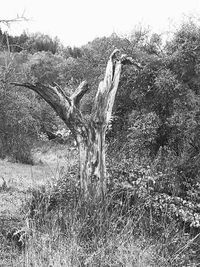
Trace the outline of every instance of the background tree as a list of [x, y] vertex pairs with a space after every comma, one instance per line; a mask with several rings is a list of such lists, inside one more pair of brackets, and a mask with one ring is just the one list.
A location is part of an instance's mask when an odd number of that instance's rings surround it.
[[32, 105], [32, 101], [31, 100], [32, 94], [28, 92], [28, 94], [23, 91], [19, 93], [19, 90], [13, 90], [13, 87], [10, 83], [15, 80], [15, 81], [20, 77], [17, 75], [23, 76], [23, 71], [20, 67], [19, 62], [23, 62], [25, 59], [24, 55], [20, 56], [16, 56], [9, 53], [5, 51], [0, 53], [0, 111], [0, 151], [1, 151], [0, 155], [3, 159], [8, 156], [18, 161], [25, 163], [33, 163], [31, 153], [31, 145], [34, 139], [37, 137], [38, 125], [37, 121], [34, 118], [33, 110], [31, 109]]

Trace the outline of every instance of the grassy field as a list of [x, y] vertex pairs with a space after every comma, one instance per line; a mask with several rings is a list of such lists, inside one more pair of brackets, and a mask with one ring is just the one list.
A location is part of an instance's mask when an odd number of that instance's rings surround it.
[[[197, 237], [192, 239], [183, 232], [174, 232], [174, 223], [168, 225], [164, 232], [159, 235], [150, 235], [149, 233], [154, 231], [156, 226], [153, 222], [149, 224], [149, 216], [145, 217], [143, 213], [143, 206], [134, 206], [130, 214], [123, 210], [127, 206], [123, 206], [114, 200], [120, 191], [115, 190], [103, 200], [92, 199], [86, 200], [81, 198], [77, 186], [71, 179], [69, 170], [73, 168], [77, 160], [77, 151], [60, 145], [43, 144], [33, 150], [35, 165], [28, 165], [10, 162], [9, 160], [0, 160], [1, 179], [0, 186], [0, 267], [117, 267], [194, 267], [199, 266], [198, 255], [194, 254], [196, 260], [191, 259], [195, 249], [191, 245], [196, 243]], [[50, 203], [53, 185], [60, 180], [65, 182], [58, 189], [55, 196], [62, 201], [59, 202]], [[27, 215], [27, 210], [30, 212], [33, 198], [36, 204], [33, 217]], [[47, 210], [54, 203], [56, 208]]]
[[14, 231], [24, 226], [23, 220], [25, 215], [21, 209], [24, 203], [29, 197], [32, 190], [44, 185], [46, 186], [56, 182], [59, 178], [63, 174], [70, 164], [74, 162], [74, 152], [64, 146], [56, 144], [42, 144], [41, 146], [34, 149], [33, 154], [35, 164], [34, 166], [19, 163], [15, 163], [8, 160], [0, 160], [0, 266], [16, 266], [17, 262], [15, 260], [19, 253], [18, 249], [15, 249], [7, 236]]
[[[129, 226], [125, 229], [123, 234], [115, 235], [115, 228], [111, 229], [112, 225], [116, 219], [112, 222], [110, 221], [104, 230], [99, 231], [106, 231], [107, 239], [106, 244], [97, 234], [92, 243], [89, 240], [81, 246], [77, 239], [85, 232], [84, 226], [87, 222], [88, 215], [93, 208], [93, 202], [89, 204], [81, 221], [76, 218], [76, 213], [71, 213], [67, 215], [62, 214], [61, 219], [69, 222], [66, 230], [69, 235], [62, 237], [57, 219], [60, 215], [54, 216], [51, 220], [51, 227], [47, 229], [41, 227], [40, 232], [36, 230], [32, 231], [32, 237], [27, 244], [26, 250], [21, 249], [13, 238], [13, 234], [24, 229], [27, 231], [35, 229], [35, 226], [30, 226], [30, 222], [26, 221], [26, 215], [22, 208], [25, 202], [27, 203], [32, 192], [43, 185], [47, 187], [59, 179], [74, 162], [76, 157], [76, 151], [68, 149], [61, 145], [52, 146], [50, 145], [42, 145], [33, 151], [34, 160], [36, 164], [32, 166], [18, 163], [14, 163], [7, 160], [0, 160], [1, 179], [0, 190], [0, 267], [15, 267], [28, 266], [39, 267], [50, 266], [54, 267], [67, 266], [71, 267], [88, 266], [103, 266], [107, 267], [111, 266], [115, 267], [126, 266], [142, 266], [146, 267], [155, 266], [155, 250], [153, 245], [147, 243], [147, 240], [135, 240], [129, 237]], [[101, 216], [102, 208], [96, 214]], [[96, 222], [104, 224], [99, 218]], [[95, 212], [92, 216], [96, 216]]]
[[47, 144], [41, 147], [37, 147], [33, 152], [34, 160], [36, 164], [32, 166], [24, 164], [11, 162], [8, 160], [0, 160], [0, 184], [1, 188], [5, 183], [6, 188], [0, 192], [1, 196], [0, 211], [0, 216], [11, 212], [13, 214], [17, 212], [18, 208], [21, 204], [21, 197], [23, 194], [27, 194], [27, 191], [40, 186], [49, 184], [53, 183], [59, 179], [59, 178], [74, 161], [73, 152], [61, 145], [52, 145]]

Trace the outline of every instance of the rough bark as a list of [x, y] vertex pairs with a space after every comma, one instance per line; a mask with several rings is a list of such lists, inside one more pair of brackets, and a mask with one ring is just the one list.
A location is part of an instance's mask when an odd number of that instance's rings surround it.
[[62, 89], [57, 84], [55, 87], [38, 83], [34, 84], [26, 83], [13, 83], [14, 85], [28, 88], [36, 92], [47, 102], [48, 102], [72, 132], [77, 142], [79, 148], [80, 164], [80, 177], [81, 187], [85, 195], [92, 194], [103, 195], [106, 190], [106, 175], [105, 152], [105, 135], [107, 126], [111, 117], [114, 102], [119, 83], [121, 70], [123, 64], [133, 64], [138, 70], [141, 67], [135, 63], [132, 58], [130, 58], [125, 55], [120, 55], [120, 51], [116, 49], [111, 55], [107, 64], [104, 80], [99, 85], [92, 111], [91, 119], [89, 122], [85, 120], [79, 108], [80, 101], [84, 95], [89, 89], [89, 87], [86, 81], [82, 82], [75, 92], [73, 93], [71, 97], [67, 97]]

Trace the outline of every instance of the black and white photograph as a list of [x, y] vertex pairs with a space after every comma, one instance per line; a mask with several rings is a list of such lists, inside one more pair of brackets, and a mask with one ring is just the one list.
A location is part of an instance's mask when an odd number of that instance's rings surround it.
[[0, 15], [0, 267], [200, 267], [200, 0], [126, 0], [122, 1], [106, 0], [48, 0], [1, 0]]

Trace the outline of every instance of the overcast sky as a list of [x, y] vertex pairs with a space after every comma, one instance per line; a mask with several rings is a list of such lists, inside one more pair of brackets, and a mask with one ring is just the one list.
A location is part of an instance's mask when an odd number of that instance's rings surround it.
[[30, 33], [38, 31], [49, 35], [53, 37], [57, 36], [64, 45], [78, 46], [84, 44], [94, 39], [95, 37], [108, 36], [115, 32], [118, 34], [127, 34], [136, 27], [134, 26], [140, 24], [151, 27], [153, 31], [160, 32], [166, 31], [179, 24], [182, 19], [187, 16], [194, 15], [200, 18], [200, 0], [120, 0], [70, 0], [2, 0], [0, 11], [0, 19], [7, 19], [14, 18], [24, 12], [25, 16], [31, 21], [23, 23], [12, 24], [9, 32], [16, 35], [25, 30]]

